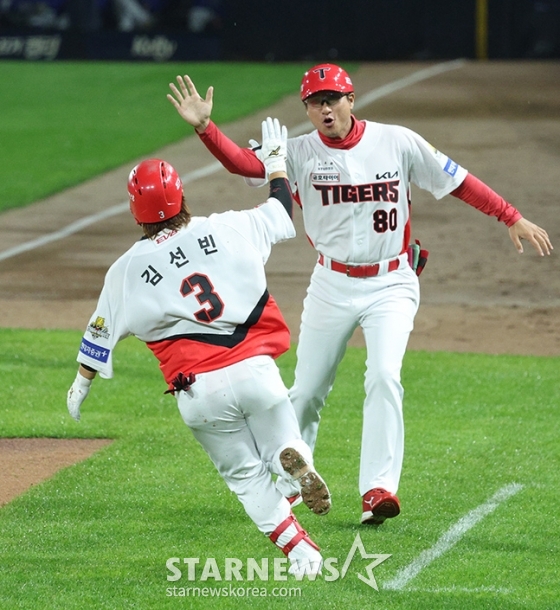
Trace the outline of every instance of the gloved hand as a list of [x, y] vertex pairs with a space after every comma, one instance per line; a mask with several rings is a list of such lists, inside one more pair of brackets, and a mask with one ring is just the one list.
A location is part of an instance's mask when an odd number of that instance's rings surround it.
[[[262, 178], [254, 178], [244, 177], [244, 181], [248, 186], [253, 187], [259, 188], [266, 185], [268, 181], [266, 177]], [[263, 160], [262, 153], [262, 149], [260, 143], [253, 139], [249, 139], [249, 146], [253, 151], [257, 157], [262, 163]]]
[[248, 141], [250, 149], [254, 151], [258, 158], [262, 160], [261, 157], [261, 145], [258, 141], [253, 139], [249, 139]]
[[67, 395], [67, 407], [70, 414], [76, 421], [80, 421], [80, 409], [81, 405], [87, 396], [89, 392], [92, 380], [86, 378], [78, 372], [74, 381]]
[[262, 161], [265, 167], [267, 173], [267, 177], [274, 172], [286, 171], [287, 139], [288, 136], [286, 127], [280, 125], [278, 119], [273, 119], [269, 117], [262, 123]]

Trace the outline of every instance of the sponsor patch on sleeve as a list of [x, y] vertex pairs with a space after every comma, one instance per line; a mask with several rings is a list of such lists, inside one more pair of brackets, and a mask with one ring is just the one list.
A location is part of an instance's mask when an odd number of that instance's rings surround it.
[[79, 352], [101, 363], [107, 363], [109, 355], [111, 350], [95, 344], [88, 341], [84, 338], [83, 337]]
[[94, 338], [102, 337], [108, 339], [110, 336], [108, 329], [105, 325], [105, 318], [101, 317], [97, 317], [96, 319], [91, 321], [88, 326], [87, 329], [91, 334]]
[[443, 170], [451, 176], [455, 176], [456, 173], [458, 169], [458, 164], [450, 159], [449, 157]]

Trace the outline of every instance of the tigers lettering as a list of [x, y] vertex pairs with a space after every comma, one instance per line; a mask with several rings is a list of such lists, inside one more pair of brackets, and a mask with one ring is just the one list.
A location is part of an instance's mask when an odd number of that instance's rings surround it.
[[349, 185], [313, 184], [313, 187], [321, 193], [322, 206], [327, 206], [331, 204], [348, 203], [377, 202], [382, 202], [397, 203], [399, 200], [399, 180], [394, 180], [385, 182], [375, 182], [367, 184]]

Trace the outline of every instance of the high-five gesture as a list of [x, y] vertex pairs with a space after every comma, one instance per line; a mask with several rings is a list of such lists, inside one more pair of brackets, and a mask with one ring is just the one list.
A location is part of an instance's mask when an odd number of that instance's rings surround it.
[[287, 140], [288, 136], [286, 127], [280, 124], [279, 120], [268, 117], [266, 120], [262, 121], [262, 160], [267, 172], [268, 177], [278, 172], [286, 172]]
[[205, 99], [200, 96], [194, 84], [188, 75], [176, 77], [179, 88], [173, 83], [170, 83], [170, 88], [173, 94], [167, 94], [167, 98], [174, 106], [183, 119], [195, 128], [198, 133], [204, 132], [210, 120], [213, 102], [213, 86], [208, 87]]

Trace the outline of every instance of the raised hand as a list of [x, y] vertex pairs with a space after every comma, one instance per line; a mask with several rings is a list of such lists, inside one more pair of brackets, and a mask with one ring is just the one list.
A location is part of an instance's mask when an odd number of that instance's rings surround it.
[[213, 102], [213, 86], [208, 87], [205, 99], [200, 96], [194, 84], [188, 75], [176, 77], [179, 88], [173, 83], [169, 84], [172, 94], [167, 94], [167, 98], [173, 105], [184, 120], [194, 127], [197, 132], [202, 133], [206, 128], [210, 120]]
[[288, 136], [286, 127], [281, 125], [278, 120], [269, 117], [262, 122], [262, 138], [261, 159], [266, 169], [268, 176], [277, 172], [286, 172], [287, 140]]

